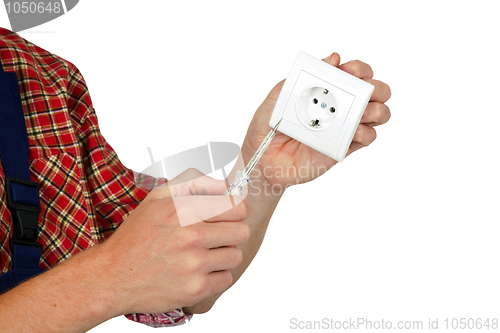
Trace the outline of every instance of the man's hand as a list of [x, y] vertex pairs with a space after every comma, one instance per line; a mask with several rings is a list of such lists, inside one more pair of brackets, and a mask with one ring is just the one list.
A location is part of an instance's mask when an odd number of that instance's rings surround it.
[[[249, 237], [249, 228], [243, 221], [249, 214], [249, 208], [245, 200], [232, 207], [228, 196], [221, 195], [226, 187], [224, 181], [218, 181], [203, 175], [195, 170], [189, 170], [166, 186], [152, 191], [138, 207], [103, 245], [102, 251], [109, 254], [111, 264], [109, 278], [116, 287], [121, 303], [123, 313], [141, 312], [146, 313], [159, 313], [194, 304], [229, 287], [232, 282], [232, 275], [226, 270], [235, 268], [242, 260], [242, 251], [235, 246], [243, 244]], [[183, 212], [200, 222], [181, 227], [179, 219]]]
[[[270, 219], [275, 208], [285, 188], [291, 185], [307, 182], [319, 176], [338, 162], [279, 132], [278, 132], [251, 176], [252, 180], [248, 187], [247, 199], [252, 208], [252, 214], [245, 220], [251, 230], [251, 238], [241, 247], [244, 257], [243, 262], [235, 269], [231, 270], [234, 282], [241, 276], [256, 254], [260, 246]], [[368, 145], [375, 140], [376, 134], [374, 127], [388, 121], [390, 117], [389, 109], [384, 103], [390, 98], [390, 88], [382, 82], [372, 79], [373, 73], [369, 65], [359, 61], [352, 61], [339, 66], [340, 58], [338, 54], [334, 53], [324, 61], [374, 85], [375, 89], [350, 146], [348, 154]], [[245, 164], [249, 161], [270, 130], [268, 123], [284, 81], [275, 86], [255, 114], [247, 133], [242, 149], [242, 157]], [[202, 313], [208, 311], [221, 293], [185, 309], [187, 313]], [[234, 180], [235, 170], [230, 174], [229, 181]], [[237, 164], [241, 171], [243, 163], [240, 158]]]
[[[46, 272], [23, 283], [0, 296], [0, 319], [2, 330], [16, 332], [83, 332], [115, 316], [132, 313], [161, 313], [197, 303], [227, 289], [234, 279], [228, 270], [237, 267], [242, 260], [242, 251], [237, 248], [249, 238], [249, 226], [242, 221], [250, 214], [247, 200], [242, 200], [235, 206], [228, 205], [228, 196], [221, 195], [226, 187], [224, 182], [209, 178], [194, 170], [189, 170], [162, 188], [154, 189], [107, 241], [78, 254]], [[189, 211], [191, 219], [197, 214], [199, 222], [181, 228], [178, 217], [180, 211]], [[25, 318], [22, 320], [9, 320], [12, 318]], [[174, 204], [175, 198], [180, 200]]]
[[[272, 186], [276, 184], [280, 185], [283, 189], [289, 186], [307, 182], [321, 175], [338, 162], [301, 143], [283, 134], [278, 131], [272, 142], [261, 159], [256, 173], [260, 172], [267, 183]], [[384, 103], [390, 98], [391, 94], [389, 86], [383, 82], [373, 79], [373, 71], [369, 65], [357, 60], [340, 65], [340, 55], [334, 53], [324, 60], [331, 65], [368, 82], [375, 86], [374, 92], [358, 127], [348, 151], [348, 155], [355, 151], [372, 143], [376, 137], [375, 126], [383, 124], [390, 119], [390, 110]], [[284, 82], [283, 80], [274, 87], [256, 113], [249, 127], [242, 151], [244, 161], [248, 162], [269, 131], [269, 120]]]
[[[154, 189], [107, 241], [82, 252], [44, 273], [25, 282], [0, 296], [0, 319], [2, 331], [17, 332], [83, 332], [115, 316], [132, 313], [161, 313], [197, 303], [227, 289], [234, 279], [228, 270], [237, 267], [242, 260], [242, 251], [238, 248], [249, 238], [249, 226], [241, 221], [249, 215], [249, 205], [245, 199], [234, 207], [227, 203], [229, 197], [221, 195], [226, 187], [224, 182], [209, 178], [194, 170], [189, 170], [162, 188]], [[179, 211], [190, 211], [190, 218], [198, 214], [199, 222], [182, 227], [177, 216]], [[174, 204], [175, 198], [180, 200]]]

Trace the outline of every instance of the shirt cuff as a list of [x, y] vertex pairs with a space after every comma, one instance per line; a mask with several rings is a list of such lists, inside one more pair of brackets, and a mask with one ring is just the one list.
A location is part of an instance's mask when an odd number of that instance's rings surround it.
[[193, 315], [184, 313], [183, 309], [177, 309], [165, 313], [157, 314], [137, 314], [139, 313], [125, 315], [126, 318], [133, 321], [144, 324], [151, 327], [168, 327], [181, 325], [185, 323], [190, 321]]

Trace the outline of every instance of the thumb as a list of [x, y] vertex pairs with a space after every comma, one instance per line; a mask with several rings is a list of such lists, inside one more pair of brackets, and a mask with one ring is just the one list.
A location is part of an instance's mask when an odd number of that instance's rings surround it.
[[334, 52], [329, 56], [323, 59], [322, 60], [335, 67], [339, 67], [340, 63], [340, 56], [338, 53]]
[[202, 175], [194, 175], [193, 179], [187, 178], [181, 180], [175, 179], [171, 181], [167, 184], [171, 193], [172, 197], [186, 196], [197, 195], [222, 195], [227, 187], [225, 180], [217, 180], [205, 175], [199, 173]]
[[162, 185], [158, 186], [151, 190], [146, 199], [151, 200], [161, 199], [169, 197], [179, 197], [197, 195], [222, 195], [227, 187], [225, 180], [217, 180], [205, 175], [199, 171], [194, 169], [188, 169], [173, 179]]

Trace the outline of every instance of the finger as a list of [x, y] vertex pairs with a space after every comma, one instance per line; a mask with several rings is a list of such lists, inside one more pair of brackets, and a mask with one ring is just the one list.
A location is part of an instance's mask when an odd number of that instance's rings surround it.
[[391, 91], [389, 86], [383, 82], [378, 80], [370, 79], [366, 78], [368, 79], [363, 79], [367, 82], [375, 86], [375, 89], [371, 97], [370, 101], [385, 103], [391, 96]]
[[192, 168], [185, 171], [167, 183], [172, 196], [204, 195], [218, 195], [223, 194], [227, 186], [223, 180], [216, 180], [204, 174], [196, 169]]
[[365, 147], [365, 146], [360, 144], [356, 142], [352, 142], [350, 146], [346, 155], [347, 156], [348, 156], [352, 153], [360, 149]]
[[[224, 196], [219, 196], [214, 198], [219, 198], [218, 200], [223, 203], [220, 207], [226, 207], [225, 204], [227, 202], [227, 198], [229, 198], [229, 201], [232, 202], [230, 199], [233, 197], [234, 202], [238, 204], [234, 205], [231, 203], [231, 208], [227, 210], [221, 211], [216, 209], [208, 208], [212, 212], [220, 212], [219, 214], [204, 218], [204, 222], [210, 222], [239, 221], [247, 219], [250, 215], [251, 212], [249, 203], [246, 199], [240, 196]], [[219, 201], [215, 200], [215, 204]]]
[[382, 103], [376, 102], [369, 102], [360, 122], [365, 125], [373, 127], [386, 123], [390, 119], [391, 115], [390, 110], [388, 106]]
[[340, 56], [338, 53], [334, 52], [329, 56], [323, 59], [322, 60], [335, 67], [339, 67], [340, 61]]
[[204, 176], [205, 174], [195, 168], [189, 168], [174, 178], [170, 180], [169, 179], [169, 183], [173, 184], [173, 185], [182, 183], [193, 180], [200, 177]]
[[372, 127], [365, 125], [360, 124], [350, 145], [348, 151], [346, 155], [347, 156], [354, 152], [371, 144], [376, 138], [376, 131]]
[[205, 295], [201, 295], [200, 300], [207, 298], [209, 296], [223, 292], [231, 286], [233, 279], [232, 274], [226, 270], [221, 270], [223, 271], [212, 272], [206, 275], [206, 280], [204, 284], [206, 287], [207, 292]]
[[208, 222], [231, 221], [240, 221], [248, 218], [250, 212], [250, 208], [247, 201], [243, 200], [233, 207], [232, 196], [220, 195], [222, 196], [187, 196], [173, 197], [173, 200], [180, 225], [185, 226], [203, 221]]
[[222, 195], [227, 188], [227, 183], [223, 180], [217, 180], [212, 178], [208, 176], [204, 176], [190, 182], [189, 187], [191, 195]]
[[371, 67], [367, 64], [361, 61], [357, 60], [353, 60], [339, 66], [340, 69], [350, 74], [362, 79], [371, 79], [373, 76], [373, 72]]
[[[238, 221], [240, 222], [225, 222], [211, 223], [197, 224], [198, 229], [199, 245], [200, 246], [207, 249], [214, 249], [224, 247], [233, 246], [233, 247], [241, 245], [247, 241], [250, 235], [250, 230], [248, 225], [244, 222]], [[192, 229], [194, 226], [191, 226]]]
[[208, 176], [201, 176], [201, 177], [172, 185], [169, 181], [168, 185], [173, 196], [179, 196], [202, 195], [222, 195], [227, 187], [225, 181], [221, 180], [217, 180], [212, 178]]
[[371, 144], [376, 138], [376, 130], [372, 127], [361, 124], [360, 124], [357, 129], [355, 133], [353, 138], [352, 143], [357, 143], [363, 146], [367, 146]]
[[207, 273], [217, 271], [233, 269], [237, 267], [241, 263], [243, 259], [243, 255], [241, 250], [234, 246], [229, 247], [221, 247], [212, 249], [208, 251], [206, 260], [208, 261], [207, 269]]
[[223, 194], [227, 186], [223, 180], [216, 180], [203, 174], [203, 173], [196, 169], [190, 168], [171, 180], [154, 188], [149, 194], [147, 198], [149, 200], [160, 199], [168, 197], [174, 197], [194, 195], [218, 195]]

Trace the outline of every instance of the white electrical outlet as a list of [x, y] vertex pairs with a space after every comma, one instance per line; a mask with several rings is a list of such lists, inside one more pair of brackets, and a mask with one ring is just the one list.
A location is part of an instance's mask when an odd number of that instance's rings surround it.
[[374, 86], [360, 79], [305, 53], [301, 52], [297, 57], [290, 73], [285, 82], [275, 106], [269, 125], [273, 128], [281, 120], [278, 130], [283, 133], [340, 162], [345, 158], [349, 146], [374, 89]]

